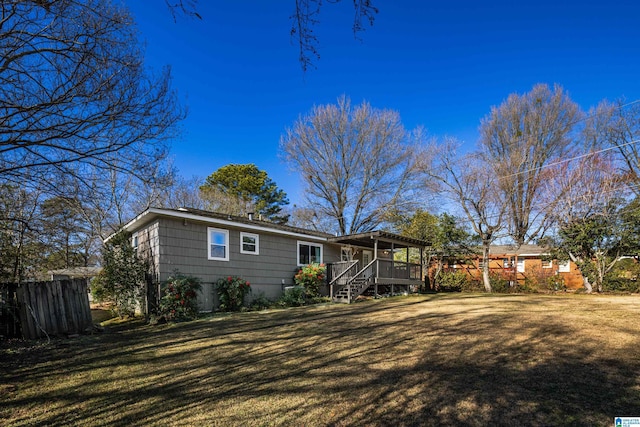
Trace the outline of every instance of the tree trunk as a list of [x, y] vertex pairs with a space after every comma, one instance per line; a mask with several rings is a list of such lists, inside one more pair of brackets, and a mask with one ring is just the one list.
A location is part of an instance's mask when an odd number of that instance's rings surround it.
[[490, 246], [486, 243], [483, 247], [483, 265], [482, 272], [483, 282], [486, 292], [492, 292], [489, 273], [489, 252]]
[[587, 293], [592, 293], [592, 286], [587, 276], [583, 276], [583, 284], [585, 289]]

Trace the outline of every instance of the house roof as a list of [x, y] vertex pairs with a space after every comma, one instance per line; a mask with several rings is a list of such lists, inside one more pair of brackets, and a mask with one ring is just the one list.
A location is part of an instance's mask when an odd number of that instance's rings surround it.
[[383, 249], [391, 249], [392, 245], [395, 247], [424, 247], [429, 245], [429, 243], [425, 241], [404, 236], [384, 231], [372, 231], [355, 234], [328, 238], [330, 242], [348, 245], [369, 247], [373, 247], [376, 240], [378, 241], [378, 248]]
[[490, 255], [496, 256], [503, 255], [507, 255], [511, 256], [516, 255], [522, 257], [539, 257], [537, 256], [548, 254], [548, 249], [537, 245], [529, 244], [525, 244], [518, 247], [514, 245], [490, 245]]
[[103, 267], [72, 267], [70, 268], [51, 270], [47, 273], [52, 276], [66, 276], [70, 278], [86, 278], [93, 277], [99, 274]]
[[[327, 233], [279, 224], [274, 223], [253, 218], [231, 215], [191, 208], [185, 208], [171, 209], [150, 207], [131, 221], [124, 225], [123, 229], [133, 232], [150, 222], [161, 217], [201, 222], [221, 226], [228, 226], [239, 227], [250, 230], [268, 232], [276, 234], [283, 234], [301, 238], [326, 240], [333, 235]], [[113, 236], [109, 236], [108, 240]]]

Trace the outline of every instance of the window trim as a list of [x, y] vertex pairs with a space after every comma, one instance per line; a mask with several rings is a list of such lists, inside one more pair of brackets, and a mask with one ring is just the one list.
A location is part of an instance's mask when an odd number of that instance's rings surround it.
[[342, 247], [341, 248], [341, 262], [345, 262], [352, 261], [354, 258], [354, 252], [352, 247], [344, 246]]
[[568, 259], [567, 261], [561, 262], [558, 263], [558, 272], [561, 273], [570, 273], [571, 271], [571, 267], [570, 262]]
[[[240, 253], [245, 254], [255, 255], [259, 255], [259, 235], [254, 233], [242, 232], [240, 232]], [[244, 249], [244, 244], [245, 242], [243, 241], [244, 237], [248, 237], [256, 239], [255, 240], [255, 244], [254, 242], [255, 250], [253, 251], [249, 251]]]
[[[229, 261], [230, 244], [229, 239], [229, 230], [216, 228], [212, 227], [207, 227], [207, 256], [208, 260], [221, 261]], [[225, 236], [223, 245], [225, 249], [225, 257], [215, 257], [211, 256], [212, 236], [212, 232], [216, 232], [224, 234]]]
[[296, 251], [297, 265], [299, 266], [303, 266], [308, 264], [301, 263], [300, 256], [300, 245], [314, 246], [319, 248], [320, 250], [320, 260], [316, 262], [322, 264], [323, 262], [323, 257], [324, 253], [323, 246], [321, 243], [316, 243], [305, 241], [297, 241]]
[[553, 260], [549, 260], [545, 261], [546, 260], [541, 260], [543, 270], [544, 269], [549, 269], [553, 268]]
[[131, 235], [131, 243], [132, 247], [136, 253], [138, 251], [139, 243], [139, 234], [140, 233], [136, 232]]

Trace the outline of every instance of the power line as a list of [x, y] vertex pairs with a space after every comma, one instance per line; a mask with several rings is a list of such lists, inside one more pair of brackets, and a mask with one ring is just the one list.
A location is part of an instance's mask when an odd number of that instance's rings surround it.
[[640, 142], [640, 138], [626, 143], [605, 148], [580, 155], [567, 159], [562, 160], [523, 171], [518, 172], [508, 175], [497, 177], [500, 179], [505, 178], [509, 178], [523, 174], [540, 170], [551, 167], [556, 166], [573, 161], [603, 153], [609, 151], [614, 150], [626, 146], [632, 145]]

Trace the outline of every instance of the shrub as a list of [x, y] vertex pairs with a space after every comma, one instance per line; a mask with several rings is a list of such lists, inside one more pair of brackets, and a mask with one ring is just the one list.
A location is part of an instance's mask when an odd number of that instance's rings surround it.
[[548, 277], [546, 283], [546, 288], [551, 291], [566, 291], [566, 286], [564, 280], [561, 276], [557, 275], [556, 275]]
[[306, 291], [305, 287], [299, 285], [297, 286], [287, 288], [276, 304], [281, 307], [296, 307], [305, 305], [307, 301], [306, 296]]
[[268, 309], [273, 305], [273, 301], [265, 297], [263, 293], [260, 293], [252, 298], [250, 304], [250, 310], [258, 311]]
[[163, 316], [168, 320], [188, 320], [196, 318], [198, 314], [197, 297], [197, 293], [201, 288], [200, 280], [196, 277], [186, 276], [175, 274], [166, 281], [162, 287], [162, 296], [160, 300], [159, 314]]
[[324, 283], [326, 275], [326, 268], [324, 264], [312, 263], [300, 268], [294, 276], [294, 282], [299, 286], [303, 286], [306, 291], [307, 297], [312, 298], [318, 297], [320, 286]]
[[100, 271], [97, 276], [93, 277], [90, 282], [90, 288], [92, 296], [93, 301], [97, 303], [102, 303], [110, 301], [109, 294], [106, 287], [107, 286], [106, 281], [107, 280], [106, 275], [104, 271]]
[[442, 272], [437, 278], [437, 287], [439, 291], [446, 292], [459, 292], [469, 287], [470, 280], [466, 272], [462, 271], [451, 271], [449, 272]]
[[605, 291], [622, 292], [638, 292], [640, 289], [640, 284], [637, 279], [640, 275], [640, 265], [632, 258], [620, 260], [605, 276], [603, 283], [603, 287]]
[[513, 291], [510, 282], [503, 274], [497, 273], [490, 273], [490, 281], [492, 292], [497, 293], [508, 293]]
[[239, 277], [228, 276], [228, 277], [219, 279], [216, 283], [215, 288], [219, 299], [221, 311], [238, 311], [244, 306], [244, 299], [247, 294], [251, 293], [250, 283], [247, 281]]
[[107, 298], [115, 304], [116, 313], [122, 318], [134, 315], [136, 308], [141, 306], [141, 302], [145, 292], [145, 273], [147, 269], [146, 263], [137, 256], [136, 252], [131, 245], [131, 234], [122, 230], [105, 243], [103, 250], [103, 274], [99, 282], [101, 295], [103, 299]]

